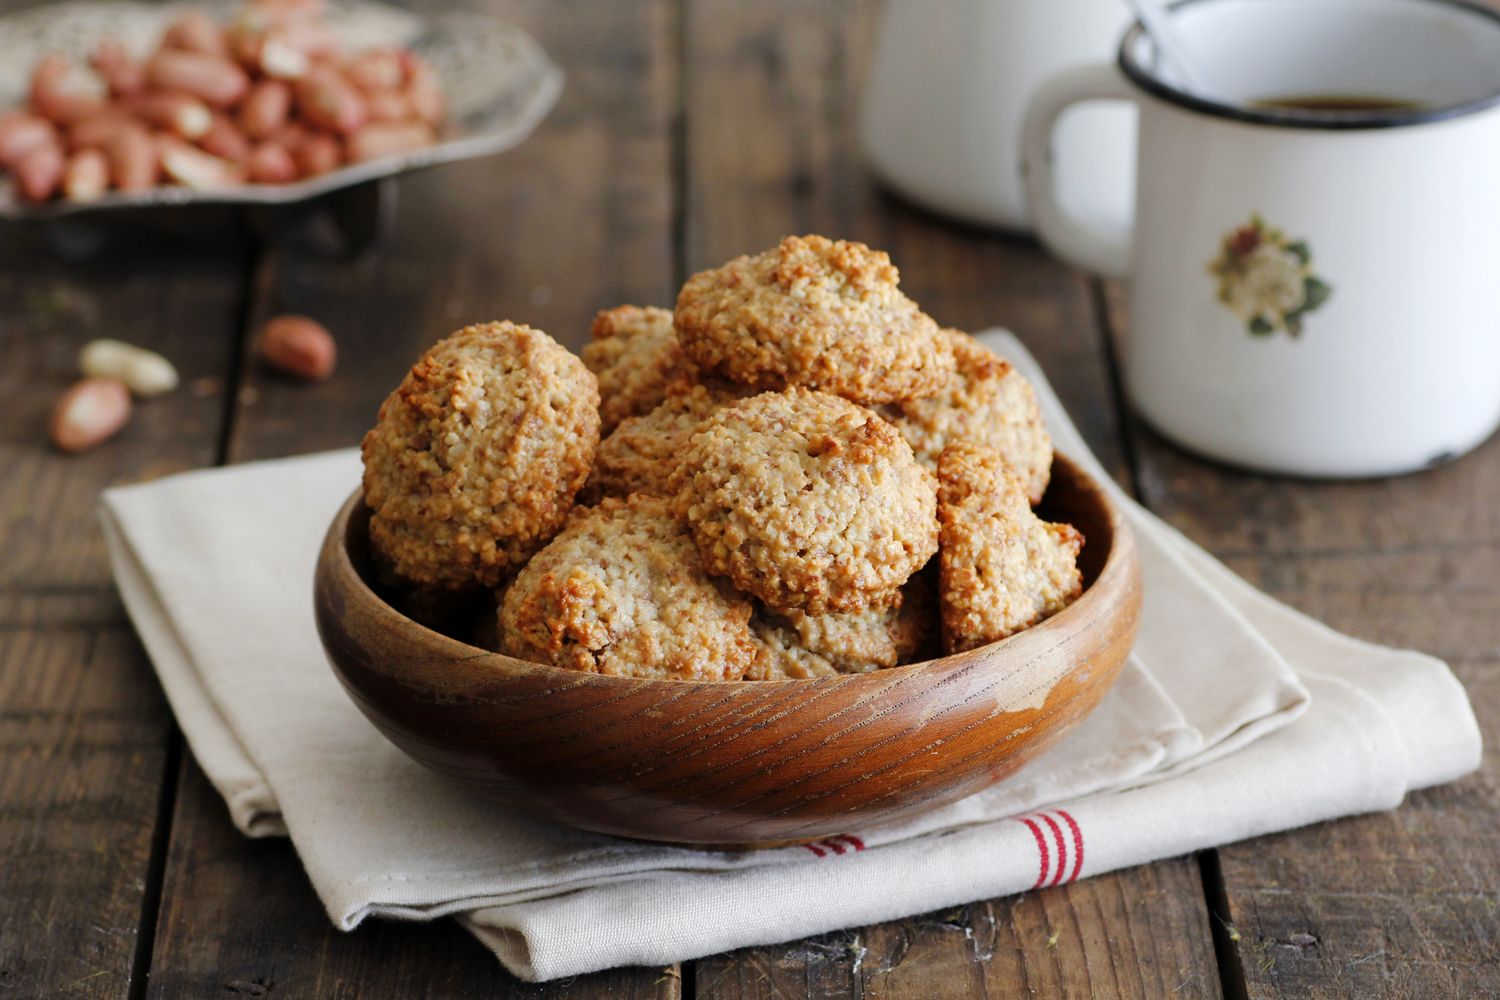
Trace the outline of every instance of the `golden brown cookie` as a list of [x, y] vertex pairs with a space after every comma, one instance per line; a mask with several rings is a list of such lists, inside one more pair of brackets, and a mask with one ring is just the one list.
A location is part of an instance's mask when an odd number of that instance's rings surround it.
[[754, 256], [745, 256], [690, 278], [680, 292], [674, 316], [683, 350], [702, 370], [760, 390], [797, 386], [819, 389], [861, 403], [894, 402], [940, 390], [954, 370], [951, 349], [934, 322], [897, 288], [899, 274], [886, 254], [858, 243], [809, 236], [784, 238], [778, 246]]
[[1032, 385], [1007, 362], [970, 335], [946, 328], [943, 332], [955, 355], [957, 370], [940, 391], [932, 395], [885, 406], [877, 411], [901, 430], [921, 462], [929, 468], [936, 469], [939, 456], [948, 443], [963, 440], [998, 451], [1023, 482], [1032, 505], [1040, 501], [1050, 478], [1052, 447]]
[[899, 593], [896, 601], [852, 613], [813, 615], [795, 610], [781, 614], [758, 608], [750, 623], [760, 653], [749, 679], [799, 679], [884, 669], [910, 661], [922, 646], [935, 619], [930, 586], [922, 574], [917, 574]]
[[375, 427], [363, 438], [364, 498], [371, 511], [370, 538], [377, 561], [400, 581], [438, 589], [497, 587], [509, 569], [524, 562], [560, 529], [591, 466], [598, 440], [598, 394], [595, 376], [574, 356], [541, 331], [506, 321], [466, 327], [430, 348], [380, 408]]
[[889, 423], [853, 403], [824, 393], [795, 388], [755, 396], [717, 410], [692, 437], [670, 481], [678, 512], [689, 521], [708, 571], [725, 576], [775, 610], [801, 609], [811, 614], [858, 611], [889, 599], [937, 549], [935, 479], [916, 461], [908, 444]]
[[701, 570], [696, 548], [685, 524], [672, 514], [665, 500], [638, 494], [626, 501], [610, 498], [593, 508], [581, 509], [568, 525], [519, 572], [502, 599], [499, 615], [500, 647], [508, 655], [571, 669], [617, 676], [702, 680], [740, 680], [753, 665], [757, 652], [749, 630], [752, 602]]
[[717, 380], [711, 383], [686, 387], [668, 396], [661, 404], [645, 415], [627, 418], [610, 434], [601, 441], [588, 485], [590, 496], [627, 496], [635, 491], [665, 496], [669, 477], [685, 450], [689, 439], [716, 410], [750, 394], [751, 390]]
[[1071, 525], [1046, 523], [1034, 515], [1021, 483], [999, 452], [962, 441], [946, 447], [939, 460], [940, 578], [939, 590], [945, 645], [951, 654], [1005, 638], [1062, 610], [1081, 593], [1082, 583], [1076, 560], [1085, 539]]
[[583, 347], [581, 356], [585, 364], [599, 378], [601, 434], [608, 435], [622, 420], [651, 412], [665, 399], [673, 386], [686, 387], [694, 380], [695, 369], [682, 352], [674, 331], [672, 311], [657, 308], [626, 305], [598, 312], [591, 326], [591, 342]]

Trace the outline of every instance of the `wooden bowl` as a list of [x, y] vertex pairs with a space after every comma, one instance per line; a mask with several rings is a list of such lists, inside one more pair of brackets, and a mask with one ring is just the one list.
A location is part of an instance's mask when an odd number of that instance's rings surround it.
[[320, 555], [315, 578], [316, 620], [330, 662], [356, 704], [389, 739], [419, 763], [492, 794], [508, 806], [581, 828], [635, 838], [710, 846], [764, 845], [821, 838], [899, 820], [980, 791], [1008, 776], [1068, 732], [1098, 704], [1119, 672], [1135, 639], [1141, 596], [1138, 561], [1131, 531], [1102, 491], [1079, 467], [1059, 455], [1042, 513], [1077, 526], [1087, 537], [1081, 559], [1086, 591], [1069, 608], [1029, 630], [973, 651], [891, 669], [811, 680], [714, 682], [632, 679], [570, 671], [489, 652], [426, 628], [398, 612], [380, 596], [367, 552], [368, 514], [357, 491], [334, 518]]

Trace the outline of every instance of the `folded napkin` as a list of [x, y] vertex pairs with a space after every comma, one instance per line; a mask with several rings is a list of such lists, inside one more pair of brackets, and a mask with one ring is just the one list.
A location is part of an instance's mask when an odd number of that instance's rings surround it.
[[517, 815], [414, 763], [383, 739], [348, 700], [324, 659], [313, 625], [310, 580], [321, 537], [334, 512], [359, 481], [358, 456], [350, 451], [190, 473], [105, 493], [101, 513], [118, 585], [191, 747], [245, 834], [289, 834], [332, 921], [349, 930], [371, 915], [423, 921], [454, 913], [518, 976], [539, 981], [626, 964], [654, 965], [888, 919], [1073, 879], [1314, 821], [1397, 805], [1407, 790], [1453, 779], [1478, 766], [1481, 738], [1463, 690], [1443, 663], [1421, 654], [1389, 650], [1341, 636], [1262, 595], [1121, 493], [1090, 454], [1033, 360], [1010, 334], [995, 330], [984, 339], [1034, 381], [1056, 444], [1109, 486], [1137, 532], [1145, 579], [1143, 617], [1137, 648], [1100, 708], [1063, 742], [996, 788], [893, 827], [851, 830], [814, 844], [755, 852], [705, 851], [629, 841], [565, 828]]

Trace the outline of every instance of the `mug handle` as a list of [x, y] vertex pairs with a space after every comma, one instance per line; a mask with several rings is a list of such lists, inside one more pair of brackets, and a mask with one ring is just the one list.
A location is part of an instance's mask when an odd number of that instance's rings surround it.
[[1101, 232], [1066, 213], [1057, 200], [1053, 169], [1052, 138], [1058, 119], [1071, 105], [1091, 101], [1135, 100], [1132, 89], [1114, 65], [1101, 63], [1066, 70], [1043, 83], [1028, 104], [1022, 131], [1022, 169], [1026, 194], [1039, 239], [1051, 252], [1087, 270], [1111, 277], [1127, 277], [1131, 266], [1131, 237]]

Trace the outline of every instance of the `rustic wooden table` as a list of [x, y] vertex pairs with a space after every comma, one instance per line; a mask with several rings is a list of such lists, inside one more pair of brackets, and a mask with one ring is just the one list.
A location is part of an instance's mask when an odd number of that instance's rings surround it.
[[[317, 252], [315, 227], [267, 240], [233, 213], [201, 213], [194, 236], [132, 240], [84, 264], [61, 261], [35, 228], [0, 230], [0, 735], [0, 996], [177, 997], [941, 997], [966, 995], [1475, 997], [1500, 995], [1500, 768], [1491, 749], [1480, 775], [1412, 797], [1399, 811], [1313, 827], [1024, 895], [660, 969], [630, 969], [537, 986], [515, 982], [457, 926], [373, 922], [348, 935], [331, 928], [288, 843], [241, 838], [185, 747], [112, 586], [92, 512], [99, 488], [185, 469], [354, 444], [381, 398], [423, 346], [467, 321], [507, 317], [534, 323], [576, 347], [594, 310], [622, 302], [670, 304], [683, 275], [795, 232], [822, 231], [890, 249], [910, 293], [942, 322], [971, 329], [1006, 323], [1037, 353], [1095, 450], [1139, 498], [1259, 586], [1343, 631], [1444, 656], [1467, 685], [1492, 748], [1500, 738], [1500, 441], [1444, 469], [1391, 481], [1331, 485], [1258, 478], [1206, 464], [1163, 444], [1120, 403], [1112, 343], [1118, 331], [1118, 296], [1020, 240], [951, 226], [878, 193], [861, 164], [851, 128], [875, 10], [869, 0], [738, 3], [731, 0], [494, 0], [496, 13], [529, 26], [570, 75], [563, 101], [533, 139], [512, 154], [403, 179], [393, 235], [355, 261]], [[86, 457], [62, 458], [45, 446], [45, 417], [84, 340], [104, 334], [151, 346], [177, 360], [186, 387], [143, 407], [121, 437]], [[343, 358], [332, 382], [308, 388], [270, 376], [249, 357], [247, 331], [281, 310], [319, 316], [338, 333]]]

